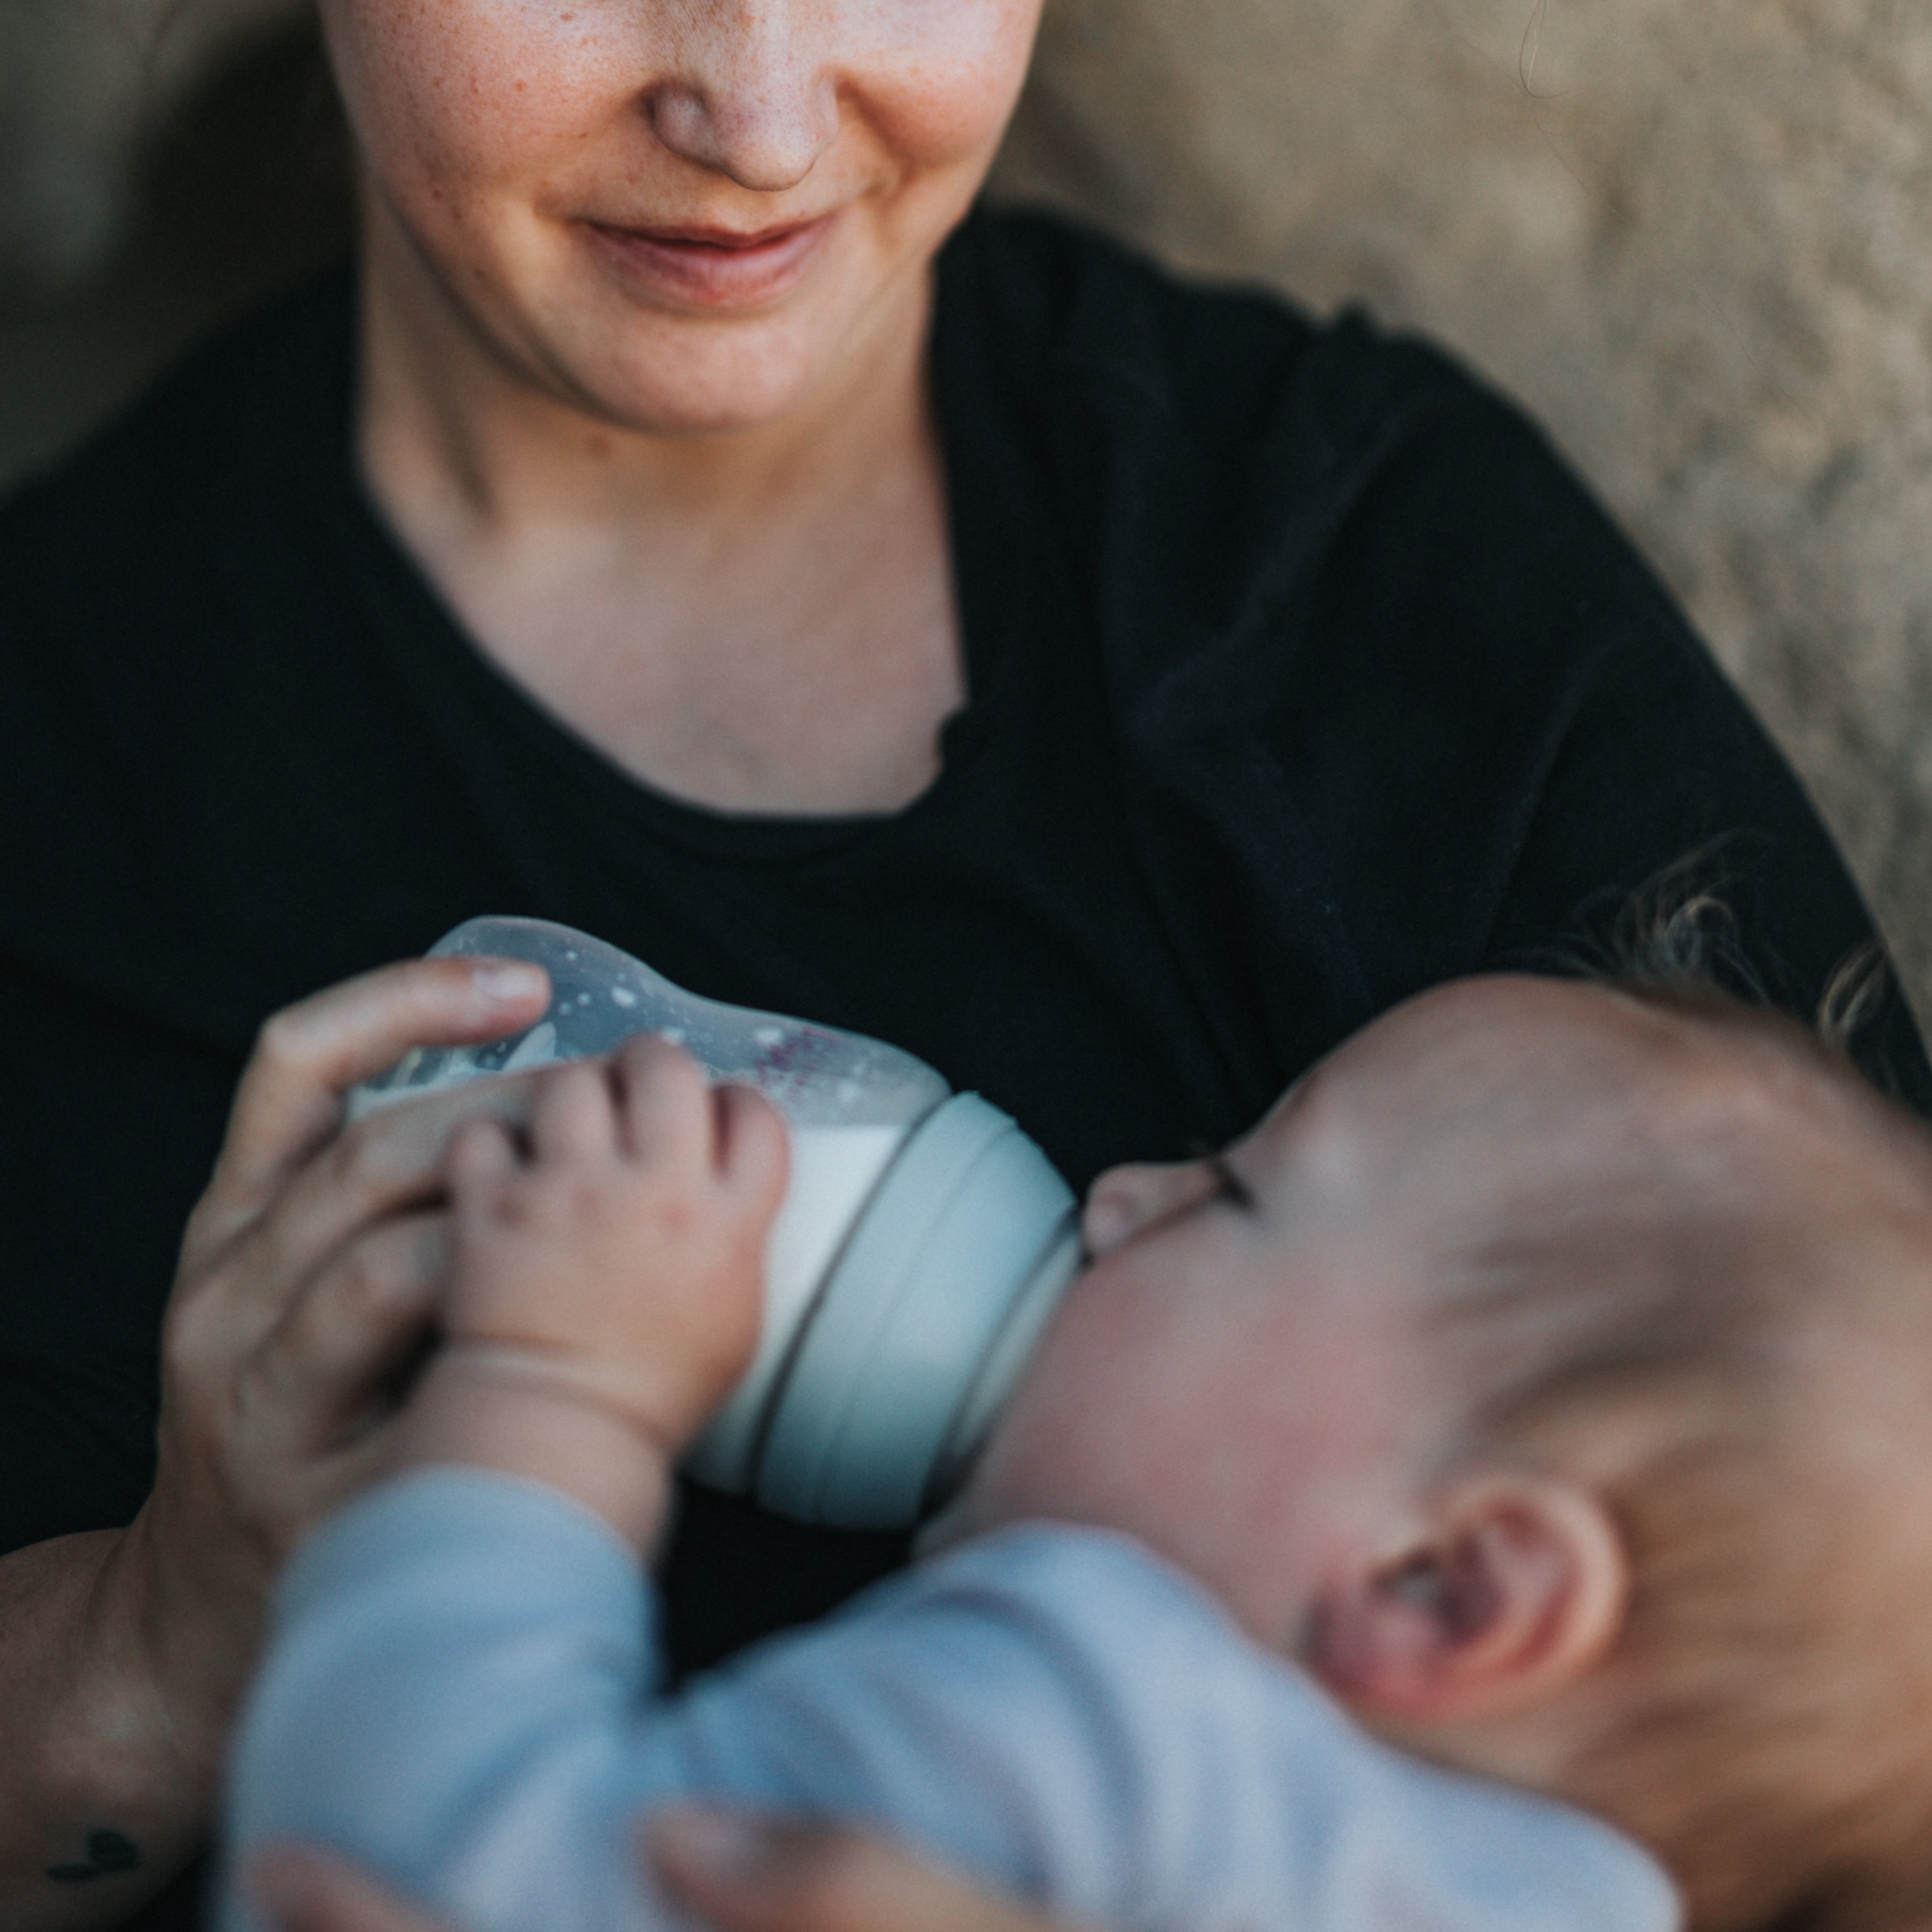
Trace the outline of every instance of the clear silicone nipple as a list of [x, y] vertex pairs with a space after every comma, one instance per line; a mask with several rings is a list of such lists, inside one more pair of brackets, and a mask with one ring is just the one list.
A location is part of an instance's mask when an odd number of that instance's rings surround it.
[[951, 1090], [940, 1075], [915, 1057], [878, 1041], [780, 1015], [724, 1004], [687, 992], [618, 948], [569, 928], [531, 919], [490, 916], [466, 921], [430, 948], [430, 956], [501, 956], [530, 961], [547, 969], [554, 988], [550, 1007], [533, 1027], [483, 1046], [418, 1049], [351, 1098], [352, 1115], [490, 1075], [518, 1072], [555, 1062], [598, 1056], [639, 1033], [656, 1032], [682, 1045], [714, 1079], [751, 1085], [767, 1095], [796, 1126], [908, 1128], [945, 1100]]

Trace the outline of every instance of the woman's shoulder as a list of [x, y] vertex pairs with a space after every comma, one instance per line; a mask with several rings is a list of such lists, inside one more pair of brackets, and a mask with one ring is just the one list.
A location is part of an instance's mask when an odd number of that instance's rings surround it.
[[[1199, 903], [1174, 923], [1208, 932], [1230, 902], [1263, 906], [1289, 940], [1263, 977], [1279, 988], [1282, 1062], [1299, 1065], [1371, 1013], [1434, 981], [1546, 953], [1588, 903], [1611, 904], [1693, 853], [1726, 841], [1733, 899], [1754, 950], [1810, 1000], [1870, 922], [1803, 792], [1655, 574], [1594, 496], [1525, 414], [1442, 351], [1350, 313], [1319, 322], [1270, 294], [1191, 284], [1091, 233], [1052, 218], [998, 217], [963, 231], [950, 262], [955, 322], [990, 345], [1029, 434], [1022, 438], [1090, 611], [1129, 770], [1148, 800], [1184, 799], [1209, 837], [1174, 877]], [[1908, 1024], [1895, 1057], [1909, 1093], [1932, 1093]]]
[[1207, 280], [1176, 273], [1119, 241], [1064, 216], [1036, 211], [980, 212], [956, 236], [942, 262], [943, 302], [994, 340], [1004, 371], [1016, 383], [1089, 410], [1136, 419], [1145, 434], [1168, 436], [1225, 462], [1258, 460], [1286, 414], [1306, 433], [1352, 446], [1454, 411], [1522, 421], [1516, 412], [1441, 349], [1412, 336], [1382, 329], [1359, 307], [1320, 320], [1275, 292], [1250, 282]]
[[[347, 470], [346, 405], [330, 394], [346, 368], [351, 314], [348, 278], [338, 274], [281, 297], [193, 350], [116, 419], [0, 506], [0, 818], [26, 831], [10, 854], [0, 903], [0, 960], [70, 986], [112, 986], [128, 1010], [164, 1014], [181, 1037], [244, 1043], [261, 1008], [243, 968], [208, 968], [195, 927], [236, 875], [209, 828], [286, 778], [296, 754], [338, 758], [344, 732], [327, 667], [344, 656], [317, 524]], [[172, 973], [154, 964], [178, 952], [194, 963]]]
[[[942, 284], [941, 326], [970, 338], [1017, 411], [1092, 581], [1138, 616], [1113, 651], [1148, 676], [1236, 630], [1262, 638], [1277, 669], [1305, 668], [1338, 638], [1334, 622], [1255, 623], [1259, 610], [1286, 611], [1340, 592], [1352, 602], [1369, 580], [1419, 620], [1446, 602], [1480, 614], [1488, 663], [1503, 676], [1527, 656], [1574, 658], [1578, 632], [1556, 620], [1577, 594], [1630, 614], [1677, 651], [1688, 636], [1667, 597], [1602, 507], [1528, 416], [1440, 348], [1350, 310], [1320, 320], [1269, 290], [1202, 283], [1175, 274], [1094, 231], [1052, 214], [977, 215], [948, 250]], [[1374, 638], [1402, 650], [1407, 626], [1384, 621]], [[1532, 575], [1541, 594], [1533, 610], [1520, 595]], [[1362, 666], [1372, 640], [1357, 633], [1355, 662]]]

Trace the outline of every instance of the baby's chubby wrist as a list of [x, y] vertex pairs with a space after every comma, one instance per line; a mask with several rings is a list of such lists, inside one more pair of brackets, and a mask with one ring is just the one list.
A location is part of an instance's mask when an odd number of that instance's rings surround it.
[[664, 1431], [619, 1376], [597, 1363], [516, 1344], [458, 1340], [445, 1346], [426, 1370], [400, 1423], [394, 1471], [454, 1464], [488, 1468], [547, 1484], [592, 1510], [642, 1552], [649, 1553], [664, 1527], [670, 1494], [674, 1451]]

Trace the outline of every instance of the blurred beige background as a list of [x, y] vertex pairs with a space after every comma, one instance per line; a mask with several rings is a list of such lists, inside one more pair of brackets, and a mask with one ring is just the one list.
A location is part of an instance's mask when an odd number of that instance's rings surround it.
[[[1000, 174], [1003, 188], [1080, 209], [1191, 268], [1264, 278], [1318, 310], [1359, 298], [1389, 321], [1426, 328], [1530, 405], [1636, 534], [1786, 746], [1840, 834], [1894, 942], [1923, 1013], [1932, 1007], [1932, 8], [1879, 0], [1049, 0], [1039, 68]], [[346, 231], [339, 142], [300, 0], [0, 0], [0, 478], [57, 448], [209, 316], [335, 247]]]

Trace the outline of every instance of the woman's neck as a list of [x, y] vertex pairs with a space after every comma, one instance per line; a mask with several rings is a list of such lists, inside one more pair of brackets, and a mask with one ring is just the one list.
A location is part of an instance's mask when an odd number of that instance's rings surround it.
[[358, 445], [368, 485], [393, 528], [488, 654], [567, 722], [638, 776], [697, 802], [733, 810], [816, 812], [891, 809], [921, 790], [935, 771], [938, 727], [964, 699], [938, 444], [924, 374], [930, 284], [924, 280], [789, 412], [756, 425], [698, 434], [656, 435], [615, 424], [496, 349], [458, 311], [385, 212], [372, 208], [366, 244]]

